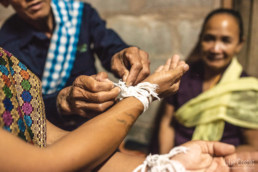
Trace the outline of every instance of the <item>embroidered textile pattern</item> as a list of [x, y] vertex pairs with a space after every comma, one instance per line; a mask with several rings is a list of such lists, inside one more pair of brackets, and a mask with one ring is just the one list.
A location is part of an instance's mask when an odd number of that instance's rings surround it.
[[40, 147], [46, 147], [46, 129], [44, 105], [43, 100], [41, 96], [41, 87], [40, 80], [24, 65], [10, 53], [1, 48], [0, 49], [0, 127], [5, 129], [13, 134], [18, 136], [24, 140]]

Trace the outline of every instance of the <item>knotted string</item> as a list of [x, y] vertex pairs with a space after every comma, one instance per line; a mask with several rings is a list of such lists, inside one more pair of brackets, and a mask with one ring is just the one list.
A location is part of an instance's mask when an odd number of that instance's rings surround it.
[[179, 162], [174, 160], [170, 160], [170, 158], [180, 153], [186, 153], [188, 150], [188, 148], [181, 146], [180, 146], [172, 149], [168, 154], [160, 155], [157, 154], [153, 155], [148, 155], [145, 161], [132, 172], [136, 172], [177, 172], [184, 172], [186, 171], [183, 165]]
[[158, 85], [156, 84], [152, 84], [148, 82], [139, 83], [138, 85], [134, 86], [128, 86], [122, 81], [120, 79], [118, 83], [115, 83], [113, 84], [121, 89], [120, 98], [120, 100], [126, 97], [130, 97], [132, 96], [136, 98], [140, 101], [141, 101], [144, 107], [144, 111], [146, 111], [148, 108], [153, 99], [153, 97], [158, 98], [156, 99], [160, 100], [157, 93], [156, 92], [157, 87], [158, 89]]

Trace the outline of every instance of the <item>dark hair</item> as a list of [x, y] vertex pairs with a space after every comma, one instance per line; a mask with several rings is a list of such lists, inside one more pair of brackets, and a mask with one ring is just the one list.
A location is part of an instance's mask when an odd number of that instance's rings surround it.
[[214, 10], [207, 15], [202, 26], [202, 28], [200, 36], [202, 35], [203, 31], [205, 26], [209, 20], [209, 19], [215, 15], [220, 14], [227, 14], [233, 16], [236, 20], [238, 24], [239, 30], [239, 41], [242, 42], [243, 40], [244, 29], [243, 28], [243, 21], [241, 15], [238, 11], [231, 9], [220, 8], [215, 10]]
[[219, 8], [212, 11], [208, 14], [204, 20], [201, 31], [199, 37], [199, 39], [196, 45], [190, 54], [187, 59], [187, 62], [190, 63], [195, 61], [199, 59], [200, 45], [201, 39], [205, 26], [210, 19], [212, 17], [218, 14], [227, 14], [233, 16], [236, 20], [238, 24], [239, 30], [239, 42], [242, 42], [243, 40], [244, 29], [243, 26], [243, 21], [241, 16], [239, 12], [232, 9]]

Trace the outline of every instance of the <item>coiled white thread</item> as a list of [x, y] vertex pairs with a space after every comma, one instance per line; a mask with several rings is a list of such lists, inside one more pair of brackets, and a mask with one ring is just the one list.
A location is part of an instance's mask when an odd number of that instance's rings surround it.
[[153, 155], [148, 155], [145, 161], [132, 172], [136, 172], [177, 172], [184, 172], [186, 171], [183, 165], [179, 162], [174, 160], [170, 160], [170, 158], [180, 153], [186, 153], [188, 150], [188, 148], [181, 146], [180, 146], [172, 149], [168, 154], [160, 155], [157, 154]]
[[142, 102], [142, 103], [144, 107], [144, 111], [146, 111], [152, 101], [153, 96], [159, 100], [160, 100], [157, 93], [156, 92], [157, 87], [158, 89], [158, 85], [156, 84], [152, 84], [148, 82], [139, 83], [138, 85], [134, 86], [128, 86], [122, 81], [120, 79], [118, 83], [115, 83], [113, 84], [121, 89], [120, 98], [121, 99], [125, 98], [126, 97], [131, 97], [131, 96], [135, 97]]

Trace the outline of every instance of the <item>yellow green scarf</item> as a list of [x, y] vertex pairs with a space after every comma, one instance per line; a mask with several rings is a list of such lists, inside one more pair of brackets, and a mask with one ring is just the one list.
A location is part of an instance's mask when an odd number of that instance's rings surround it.
[[220, 82], [216, 86], [209, 90], [192, 99], [178, 109], [175, 115], [176, 119], [183, 125], [187, 127], [196, 127], [192, 139], [195, 140], [204, 140], [217, 141], [221, 140], [224, 131], [225, 121], [232, 124], [243, 128], [258, 129], [258, 82], [257, 78], [251, 77], [245, 77], [239, 78], [242, 71], [242, 66], [238, 62], [236, 58], [233, 58], [232, 62], [224, 73]]

